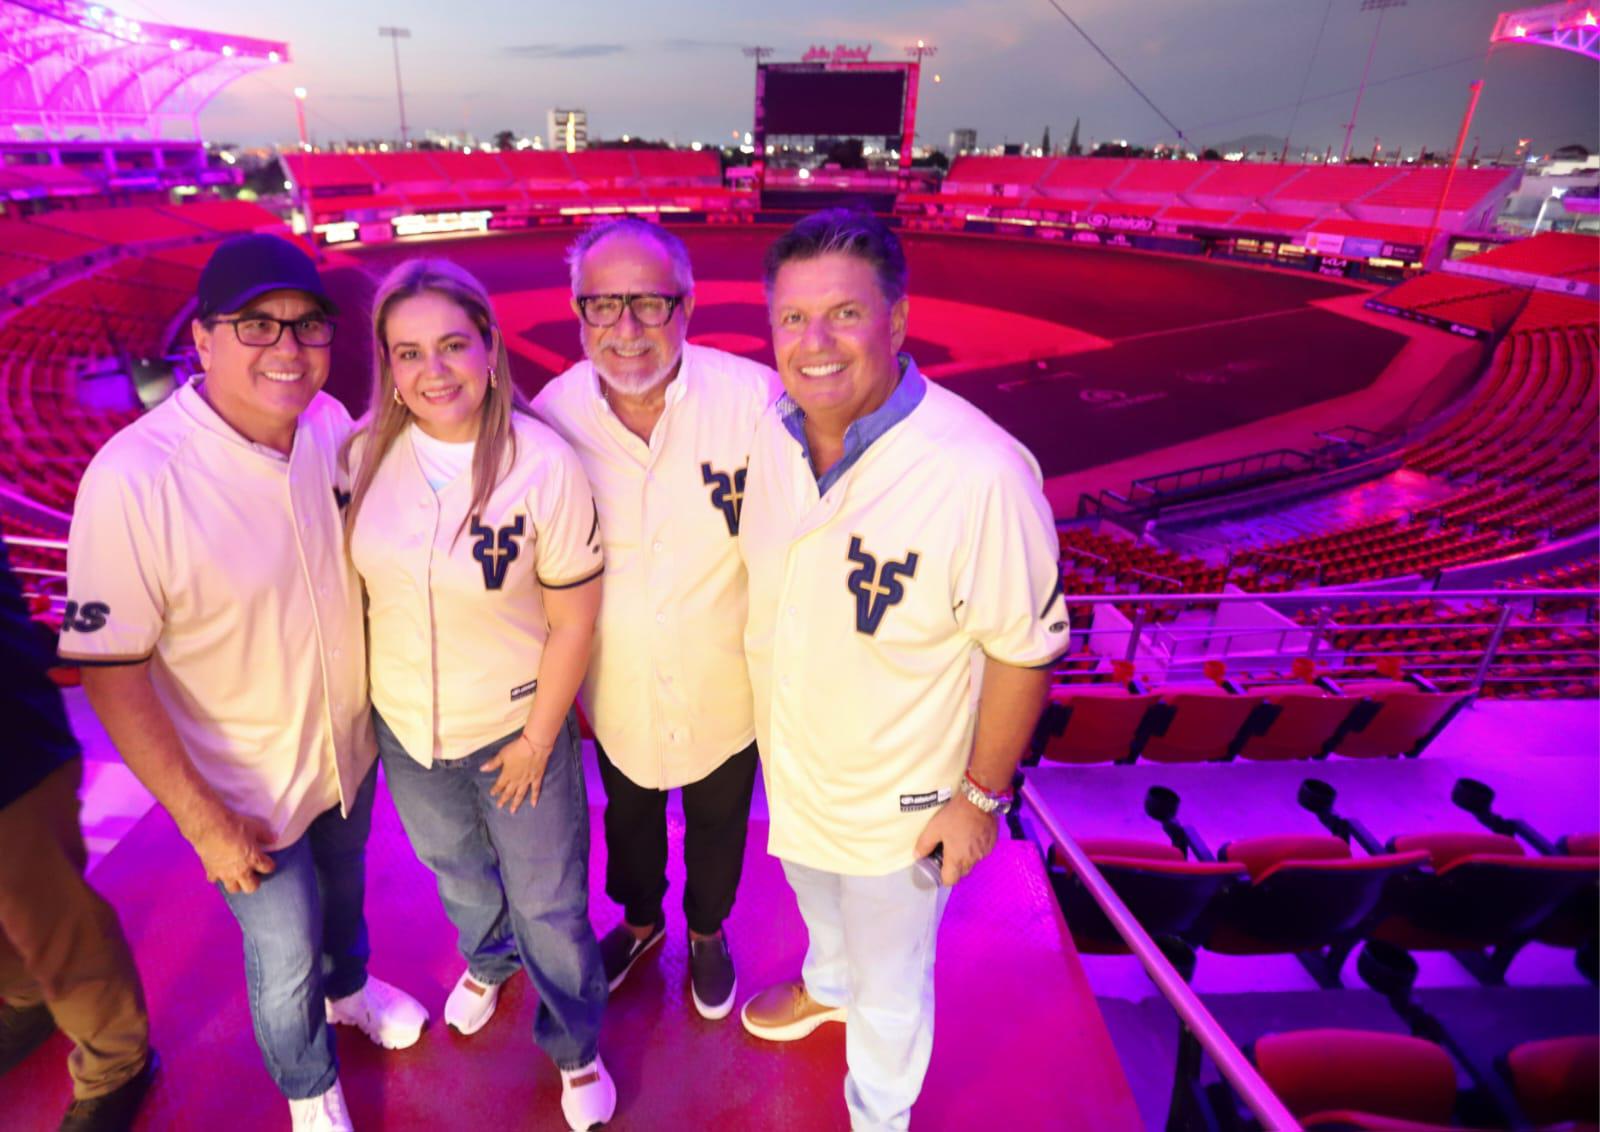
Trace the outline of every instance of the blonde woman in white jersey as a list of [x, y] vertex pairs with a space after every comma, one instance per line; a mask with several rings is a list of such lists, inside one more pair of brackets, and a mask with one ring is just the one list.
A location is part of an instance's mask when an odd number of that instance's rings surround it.
[[608, 987], [587, 909], [588, 806], [572, 704], [588, 662], [599, 601], [602, 558], [595, 507], [579, 461], [566, 442], [526, 412], [511, 384], [506, 349], [482, 284], [448, 260], [403, 262], [384, 277], [374, 301], [374, 395], [368, 421], [351, 448], [350, 552], [367, 592], [374, 720], [389, 789], [414, 849], [435, 876], [467, 966], [445, 1004], [446, 1023], [469, 1035], [489, 1021], [502, 983], [525, 967], [539, 994], [533, 1038], [562, 1071], [562, 1109], [572, 1129], [588, 1129], [611, 1118], [617, 1094], [596, 1047]]

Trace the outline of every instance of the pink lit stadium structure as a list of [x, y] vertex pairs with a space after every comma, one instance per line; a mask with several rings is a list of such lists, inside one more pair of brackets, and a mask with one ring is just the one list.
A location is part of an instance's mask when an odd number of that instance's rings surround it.
[[[1032, 450], [1055, 512], [1073, 635], [1025, 763], [1022, 806], [994, 855], [953, 892], [939, 947], [938, 1043], [913, 1124], [924, 1129], [1589, 1127], [1600, 1108], [1596, 930], [1600, 912], [1600, 239], [1559, 231], [1519, 240], [1495, 225], [1522, 169], [1048, 157], [958, 156], [939, 182], [912, 184], [905, 164], [918, 65], [866, 69], [855, 50], [805, 66], [760, 62], [763, 76], [905, 75], [894, 116], [857, 123], [856, 138], [900, 146], [867, 175], [769, 161], [764, 179], [729, 179], [713, 150], [284, 150], [284, 199], [230, 200], [238, 175], [207, 157], [197, 114], [231, 80], [289, 58], [289, 45], [148, 23], [69, 0], [0, 0], [0, 531], [44, 633], [61, 624], [65, 535], [83, 467], [104, 441], [195, 371], [186, 336], [198, 272], [220, 240], [238, 231], [292, 232], [317, 254], [343, 314], [328, 389], [359, 413], [371, 373], [364, 327], [373, 278], [409, 255], [448, 255], [492, 291], [518, 387], [530, 395], [579, 357], [561, 251], [581, 226], [627, 213], [672, 226], [696, 264], [692, 341], [770, 361], [760, 253], [799, 209], [878, 194], [911, 259], [910, 352], [929, 377], [979, 406]], [[121, 767], [65, 667], [57, 669], [86, 746], [92, 879], [119, 910], [144, 975], [164, 1067], [138, 1128], [279, 1128], [282, 1103], [261, 1070], [237, 965], [238, 934], [171, 822]], [[677, 919], [660, 954], [611, 999], [603, 1045], [622, 1094], [617, 1127], [846, 1128], [839, 1026], [777, 1052], [682, 1009], [687, 947]], [[416, 1050], [394, 1055], [340, 1038], [341, 1076], [358, 1128], [518, 1126], [555, 1110], [557, 1074], [526, 1052], [536, 995], [513, 980], [493, 1024], [469, 1040], [433, 1024]], [[459, 969], [451, 935], [385, 798], [367, 855], [375, 966], [438, 1008]], [[747, 987], [791, 976], [806, 945], [794, 901], [765, 845], [765, 803], [758, 798], [733, 935]], [[48, 1127], [66, 1100], [60, 1036], [0, 1080], [0, 1125]], [[1569, 2], [1502, 15], [1493, 39], [1597, 55], [1593, 7]], [[851, 135], [799, 114], [766, 131], [759, 142]], [[599, 833], [589, 870], [596, 924], [612, 921]]]
[[200, 139], [199, 113], [223, 88], [244, 75], [289, 60], [288, 44], [135, 20], [100, 5], [74, 0], [8, 0], [0, 5], [0, 42], [7, 46], [0, 60], [0, 131], [11, 137], [61, 139], [93, 130], [102, 139], [169, 138], [175, 128], [186, 128], [191, 139]]
[[1491, 37], [1493, 43], [1526, 43], [1546, 46], [1576, 53], [1591, 59], [1600, 59], [1600, 6], [1585, 0], [1566, 0], [1562, 2], [1501, 14]]

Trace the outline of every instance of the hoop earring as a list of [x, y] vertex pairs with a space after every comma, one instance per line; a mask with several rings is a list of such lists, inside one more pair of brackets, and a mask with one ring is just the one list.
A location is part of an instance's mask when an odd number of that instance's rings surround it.
[[492, 364], [488, 369], [488, 384], [490, 389], [497, 389], [497, 374]]
[[405, 403], [396, 386], [392, 391], [393, 400], [395, 404], [403, 409], [405, 408]]

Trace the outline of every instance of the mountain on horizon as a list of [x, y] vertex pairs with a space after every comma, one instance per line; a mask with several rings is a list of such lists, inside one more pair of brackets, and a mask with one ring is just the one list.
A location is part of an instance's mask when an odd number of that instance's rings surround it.
[[1264, 151], [1274, 156], [1281, 152], [1284, 142], [1284, 137], [1261, 133], [1247, 135], [1230, 140], [1209, 142], [1201, 148], [1212, 148], [1223, 154], [1239, 151], [1249, 154]]

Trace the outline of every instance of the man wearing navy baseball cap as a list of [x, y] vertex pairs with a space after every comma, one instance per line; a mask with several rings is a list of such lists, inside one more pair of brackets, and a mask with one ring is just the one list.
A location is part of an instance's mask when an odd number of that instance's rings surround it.
[[129, 766], [171, 814], [241, 927], [254, 1029], [268, 1071], [289, 1103], [295, 1129], [349, 1129], [329, 1024], [353, 1024], [382, 1046], [399, 1049], [417, 1041], [428, 1014], [412, 997], [368, 974], [363, 862], [375, 786], [375, 746], [370, 727], [360, 589], [343, 549], [339, 452], [353, 425], [344, 407], [320, 391], [329, 373], [335, 307], [313, 261], [300, 247], [278, 236], [255, 234], [223, 241], [201, 273], [192, 330], [204, 375], [111, 439], [86, 469], [68, 540], [69, 605], [59, 651], [84, 665], [84, 685], [92, 704]]

